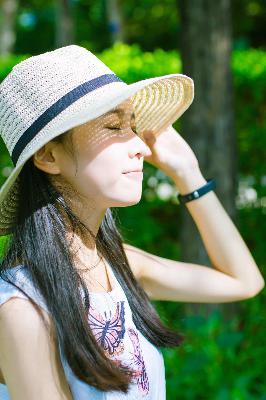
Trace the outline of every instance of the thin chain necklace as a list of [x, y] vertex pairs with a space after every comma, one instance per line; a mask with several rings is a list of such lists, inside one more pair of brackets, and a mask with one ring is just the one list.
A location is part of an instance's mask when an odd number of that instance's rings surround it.
[[[85, 269], [79, 269], [79, 271], [86, 272], [84, 271], [89, 271], [96, 267], [102, 259], [105, 267], [106, 272], [107, 271], [107, 267], [106, 266], [105, 261], [102, 256], [100, 258], [97, 263], [93, 266]], [[104, 293], [108, 294], [111, 299], [115, 305], [117, 303], [113, 298], [109, 291], [108, 293], [103, 285], [95, 278], [94, 278], [99, 285], [104, 289]], [[92, 281], [92, 279], [89, 279], [90, 284]], [[109, 276], [107, 273], [108, 277], [109, 282]], [[98, 293], [102, 293], [100, 292], [95, 292]]]
[[[96, 264], [94, 266], [87, 268], [83, 269], [85, 268], [79, 269], [77, 269], [78, 271], [85, 272], [89, 271], [95, 268], [99, 263], [102, 259], [102, 257], [100, 257]], [[83, 265], [85, 265], [84, 262]]]

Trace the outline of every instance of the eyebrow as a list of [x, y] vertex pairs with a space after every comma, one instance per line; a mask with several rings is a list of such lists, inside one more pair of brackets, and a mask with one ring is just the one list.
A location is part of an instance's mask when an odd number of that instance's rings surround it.
[[[114, 114], [121, 114], [121, 112], [124, 116], [125, 112], [123, 109], [114, 109], [116, 110], [112, 110], [107, 113], [107, 115]], [[132, 119], [133, 117], [135, 121], [136, 118], [134, 111], [133, 113], [132, 111], [131, 118]]]

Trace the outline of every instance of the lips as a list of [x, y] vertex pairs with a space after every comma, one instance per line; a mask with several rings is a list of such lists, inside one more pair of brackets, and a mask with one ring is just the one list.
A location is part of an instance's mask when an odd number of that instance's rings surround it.
[[124, 172], [122, 173], [126, 173], [137, 172], [143, 172], [143, 170], [141, 169], [135, 169], [137, 170], [132, 170]]
[[136, 171], [132, 171], [124, 173], [122, 174], [126, 175], [126, 178], [131, 180], [132, 179], [137, 181], [141, 181], [143, 178], [143, 172], [140, 170]]

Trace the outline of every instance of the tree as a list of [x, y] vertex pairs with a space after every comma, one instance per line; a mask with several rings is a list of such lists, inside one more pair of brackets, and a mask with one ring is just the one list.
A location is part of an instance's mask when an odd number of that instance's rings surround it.
[[[231, 17], [231, 7], [230, 0], [179, 0], [181, 23], [181, 56], [183, 64], [183, 73], [193, 78], [195, 86], [195, 97], [191, 106], [182, 118], [182, 133], [184, 137], [195, 151], [198, 157], [201, 171], [206, 178], [215, 178], [217, 185], [215, 192], [232, 220], [236, 222], [236, 214], [235, 199], [237, 192], [237, 183], [238, 161], [236, 138], [234, 123], [234, 111], [233, 90], [231, 66], [231, 46], [232, 40]], [[188, 211], [184, 208], [181, 215], [182, 221], [182, 227], [180, 240], [183, 260], [211, 266], [209, 259], [193, 220]], [[209, 310], [216, 306], [209, 306]], [[237, 307], [232, 303], [232, 307]]]
[[17, 0], [2, 0], [0, 12], [0, 54], [2, 55], [12, 53], [16, 38], [15, 29], [15, 22], [18, 5]]
[[118, 41], [123, 42], [125, 41], [125, 37], [123, 19], [122, 11], [120, 2], [117, 0], [105, 0], [106, 9], [106, 13], [108, 22], [108, 28], [110, 33], [111, 39], [111, 44], [112, 44]]
[[57, 0], [56, 4], [57, 8], [56, 23], [55, 46], [56, 48], [68, 45], [74, 43], [74, 25], [73, 20], [72, 9], [70, 0]]

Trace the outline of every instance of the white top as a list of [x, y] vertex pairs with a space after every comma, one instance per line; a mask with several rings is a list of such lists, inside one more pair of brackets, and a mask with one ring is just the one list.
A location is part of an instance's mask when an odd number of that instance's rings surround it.
[[[115, 276], [110, 265], [106, 262], [108, 272], [113, 290], [109, 292], [89, 292], [90, 296], [90, 307], [88, 317], [88, 321], [97, 340], [103, 347], [107, 356], [115, 360], [121, 360], [125, 364], [136, 370], [136, 376], [130, 385], [129, 390], [127, 394], [117, 391], [104, 392], [79, 380], [73, 373], [62, 352], [60, 345], [59, 346], [60, 355], [65, 374], [73, 396], [73, 400], [123, 400], [121, 399], [134, 400], [142, 399], [149, 400], [166, 400], [166, 394], [164, 360], [160, 348], [155, 346], [150, 342], [146, 338], [136, 327], [133, 321], [130, 307], [125, 294], [121, 286]], [[8, 276], [32, 298], [36, 301], [37, 304], [49, 312], [42, 296], [37, 291], [33, 285], [27, 267], [22, 265], [11, 268]], [[18, 297], [26, 299], [28, 298], [14, 286], [0, 278], [0, 306], [12, 297]], [[7, 385], [0, 384], [0, 400], [10, 400]], [[114, 300], [110, 299], [110, 294]]]

